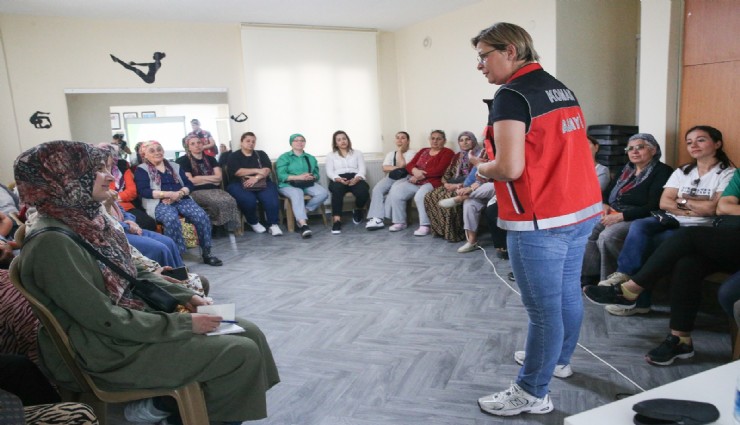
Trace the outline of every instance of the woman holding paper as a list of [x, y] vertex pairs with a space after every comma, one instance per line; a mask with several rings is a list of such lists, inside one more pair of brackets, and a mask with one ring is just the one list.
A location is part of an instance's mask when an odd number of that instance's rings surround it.
[[[177, 387], [193, 381], [203, 384], [210, 423], [233, 424], [266, 417], [265, 392], [280, 380], [266, 338], [256, 325], [237, 318], [238, 324], [246, 330], [240, 334], [208, 337], [203, 334], [217, 330], [223, 317], [193, 312], [207, 301], [181, 285], [171, 284], [158, 275], [134, 266], [124, 234], [117, 229], [100, 209], [100, 202], [105, 199], [112, 178], [106, 166], [106, 153], [85, 143], [57, 141], [39, 145], [21, 154], [15, 164], [15, 176], [22, 199], [37, 208], [40, 217], [27, 228], [27, 241], [19, 260], [21, 280], [28, 291], [44, 303], [66, 331], [79, 360], [101, 388], [108, 390], [166, 387]], [[126, 280], [101, 263], [68, 236], [54, 231], [32, 236], [39, 229], [54, 226], [74, 232], [122, 270], [161, 286], [192, 313], [168, 313], [154, 311], [130, 291]], [[62, 387], [71, 386], [73, 380], [60, 358], [48, 334], [43, 328], [39, 333], [40, 361]], [[167, 405], [166, 400], [151, 399], [134, 404], [127, 411], [127, 420], [135, 422], [158, 422], [176, 411], [176, 407]]]

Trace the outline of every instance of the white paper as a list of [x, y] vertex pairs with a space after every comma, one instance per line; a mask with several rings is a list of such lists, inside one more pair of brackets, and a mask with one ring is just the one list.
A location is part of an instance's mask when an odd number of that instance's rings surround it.
[[[231, 303], [231, 304], [208, 305], [202, 306], [198, 306], [197, 312], [202, 313], [221, 316], [223, 321], [231, 321], [235, 320], [235, 304]], [[234, 323], [221, 323], [218, 329], [212, 332], [207, 333], [208, 336], [229, 334], [245, 332], [245, 329]]]

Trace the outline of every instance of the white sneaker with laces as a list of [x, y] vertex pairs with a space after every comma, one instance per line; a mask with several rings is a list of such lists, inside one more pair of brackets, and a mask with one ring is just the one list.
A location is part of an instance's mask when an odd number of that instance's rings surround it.
[[262, 233], [266, 232], [266, 228], [260, 223], [259, 222], [255, 224], [250, 224], [250, 226], [255, 233]]
[[127, 404], [124, 409], [124, 414], [125, 418], [128, 422], [141, 423], [156, 423], [169, 417], [171, 414], [158, 409], [154, 406], [153, 399], [149, 398], [148, 399], [136, 400]]
[[272, 236], [280, 236], [283, 234], [279, 226], [280, 225], [274, 224], [269, 227], [269, 231]]
[[[569, 377], [573, 375], [573, 371], [570, 365], [557, 365], [556, 366], [553, 372], [553, 376], [559, 378], [564, 379]], [[514, 361], [518, 364], [523, 366], [526, 355], [525, 351], [516, 351], [514, 354]]]
[[649, 307], [627, 307], [619, 305], [614, 304], [605, 306], [605, 309], [609, 314], [617, 316], [631, 316], [637, 314], [646, 314], [650, 312], [651, 308]]
[[483, 412], [498, 416], [513, 416], [522, 413], [544, 414], [552, 411], [554, 407], [549, 394], [542, 398], [538, 398], [528, 393], [515, 383], [512, 383], [510, 388], [501, 392], [492, 394], [478, 399], [478, 403], [480, 408]]
[[457, 249], [458, 254], [459, 253], [468, 253], [476, 250], [480, 248], [479, 247], [477, 243], [473, 243], [467, 242], [464, 245]]
[[629, 281], [632, 278], [628, 275], [620, 272], [614, 272], [608, 276], [605, 280], [599, 282], [597, 286], [612, 286]]
[[447, 198], [443, 199], [438, 202], [438, 205], [443, 208], [452, 208], [458, 205], [457, 199], [454, 197], [450, 197], [452, 198]]

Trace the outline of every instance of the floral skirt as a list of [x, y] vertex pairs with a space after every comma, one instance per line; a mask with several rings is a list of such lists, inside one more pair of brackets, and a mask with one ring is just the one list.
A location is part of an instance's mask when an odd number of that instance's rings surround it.
[[438, 205], [439, 201], [446, 198], [454, 197], [456, 193], [446, 190], [443, 185], [425, 195], [424, 202], [424, 206], [430, 221], [432, 233], [434, 235], [442, 236], [446, 240], [452, 242], [458, 242], [465, 239], [465, 235], [462, 210], [462, 205], [460, 204], [450, 208], [443, 208]]
[[193, 190], [190, 195], [196, 203], [206, 211], [213, 225], [221, 226], [224, 225], [228, 231], [233, 231], [237, 229], [241, 218], [241, 214], [233, 197], [226, 192], [220, 189]]

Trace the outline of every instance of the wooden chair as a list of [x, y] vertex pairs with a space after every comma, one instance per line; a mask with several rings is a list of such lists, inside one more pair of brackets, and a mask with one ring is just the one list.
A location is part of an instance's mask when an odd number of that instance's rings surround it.
[[[280, 221], [282, 222], [283, 218], [282, 217], [284, 214], [286, 223], [287, 230], [291, 233], [295, 231], [295, 217], [292, 208], [292, 203], [289, 198], [279, 195], [279, 200], [283, 202], [283, 212], [281, 211]], [[329, 226], [326, 214], [326, 209], [323, 203], [319, 207], [325, 228]], [[271, 174], [273, 181], [276, 185], [278, 181], [276, 174], [275, 165], [273, 162], [272, 174]], [[304, 195], [304, 202], [310, 200], [312, 196]]]
[[209, 423], [204, 396], [199, 382], [192, 382], [181, 387], [173, 389], [153, 389], [110, 391], [100, 389], [88, 374], [75, 360], [75, 354], [70, 344], [68, 337], [59, 323], [49, 310], [25, 289], [20, 279], [19, 256], [12, 261], [9, 272], [10, 280], [17, 289], [29, 302], [52, 339], [56, 348], [82, 392], [73, 391], [64, 389], [60, 392], [65, 401], [72, 401], [85, 403], [91, 406], [99, 420], [101, 425], [105, 425], [107, 417], [107, 403], [121, 403], [161, 396], [169, 396], [175, 398], [184, 425], [203, 425]]

